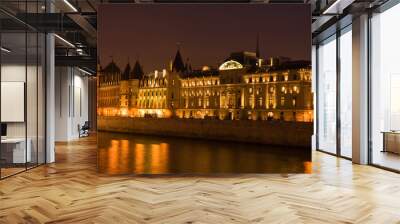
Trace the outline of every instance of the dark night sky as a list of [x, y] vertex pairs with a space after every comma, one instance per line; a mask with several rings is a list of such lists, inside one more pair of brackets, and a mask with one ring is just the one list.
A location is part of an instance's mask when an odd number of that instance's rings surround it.
[[167, 64], [175, 55], [177, 48], [177, 42], [181, 42], [181, 52], [184, 59], [188, 58], [194, 69], [204, 65], [217, 66], [228, 57], [231, 52], [240, 51], [255, 51], [257, 32], [260, 37], [260, 53], [263, 58], [271, 56], [286, 56], [295, 59], [310, 60], [311, 40], [311, 17], [309, 5], [299, 5], [223, 4], [206, 5], [180, 4], [157, 5], [151, 4], [136, 5], [132, 4], [106, 4], [99, 7], [98, 42], [100, 59], [103, 66], [109, 63], [112, 56], [122, 70], [130, 58], [131, 66], [138, 57], [146, 73], [158, 69], [167, 68]]

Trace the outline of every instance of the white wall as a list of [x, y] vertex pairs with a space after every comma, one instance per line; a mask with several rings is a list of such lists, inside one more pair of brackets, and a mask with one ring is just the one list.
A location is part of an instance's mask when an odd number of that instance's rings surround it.
[[[7, 122], [7, 138], [24, 138], [25, 134], [29, 140], [31, 149], [32, 161], [35, 162], [37, 158], [39, 163], [44, 163], [44, 154], [45, 146], [44, 137], [45, 133], [44, 128], [45, 123], [44, 116], [44, 84], [42, 68], [30, 65], [25, 66], [25, 63], [21, 64], [15, 63], [4, 63], [1, 67], [1, 82], [22, 82], [26, 83], [26, 108], [25, 105], [21, 108], [23, 114], [26, 110], [26, 120], [21, 122]], [[12, 109], [9, 108], [0, 108], [4, 111]], [[21, 94], [24, 94], [24, 90], [21, 90]], [[9, 113], [14, 113], [11, 111], [6, 111]], [[2, 96], [3, 98], [8, 96]]]
[[68, 123], [69, 111], [68, 112], [69, 105], [68, 101], [70, 100], [68, 95], [70, 82], [68, 73], [69, 69], [66, 67], [56, 67], [55, 70], [55, 140], [62, 141], [68, 139], [69, 127]]
[[[37, 119], [36, 108], [37, 103], [36, 82], [31, 76], [31, 74], [36, 74], [36, 66], [27, 66], [19, 64], [3, 64], [1, 67], [1, 82], [22, 82], [26, 83], [25, 76], [28, 71], [28, 77], [27, 100], [27, 105], [28, 135], [30, 138], [29, 133], [31, 133], [30, 128], [36, 131], [36, 121]], [[25, 137], [25, 122], [7, 122], [7, 131], [8, 137]], [[7, 108], [2, 108], [2, 110], [7, 110]], [[41, 105], [37, 105], [40, 107]]]
[[[25, 73], [26, 75], [25, 68], [26, 70], [25, 64], [22, 65], [16, 64], [1, 65], [1, 81], [18, 81], [25, 82]], [[25, 123], [23, 122], [14, 122], [10, 123], [7, 123], [7, 137], [25, 137]], [[6, 108], [1, 108], [2, 110], [6, 110]]]
[[70, 67], [56, 67], [56, 80], [55, 87], [56, 85], [55, 98], [55, 141], [68, 141], [79, 137], [78, 125], [83, 125], [88, 119], [88, 78], [81, 72], [78, 69]]

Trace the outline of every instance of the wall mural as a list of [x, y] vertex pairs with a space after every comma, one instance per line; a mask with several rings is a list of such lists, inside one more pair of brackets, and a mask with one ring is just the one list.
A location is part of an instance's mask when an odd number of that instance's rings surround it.
[[[311, 90], [311, 68], [310, 10], [308, 5], [264, 5], [202, 4], [135, 5], [105, 4], [99, 8], [99, 28], [98, 103], [99, 155], [104, 155], [104, 160], [100, 157], [100, 170], [113, 173], [219, 173], [253, 172], [304, 172], [309, 167], [313, 116], [313, 96]], [[131, 170], [119, 164], [112, 164], [120, 169], [110, 168], [110, 158], [115, 158], [125, 143], [126, 151], [134, 151]], [[271, 159], [258, 162], [256, 157], [244, 162], [244, 168], [236, 167], [234, 160], [257, 154], [272, 155], [283, 162], [275, 166], [267, 167]], [[168, 145], [169, 153], [163, 152], [171, 159], [159, 159], [160, 152], [154, 151], [153, 145], [159, 145], [161, 141]], [[196, 168], [194, 163], [185, 165], [183, 160], [198, 158], [200, 165]], [[201, 144], [195, 152], [187, 149], [182, 141], [190, 145]], [[278, 156], [271, 145], [282, 147], [285, 152]], [[222, 139], [228, 145], [213, 149]], [[293, 158], [298, 162], [286, 165], [285, 160]], [[149, 166], [138, 171], [136, 163]], [[214, 154], [226, 150], [224, 158]], [[241, 144], [247, 145], [250, 150], [239, 149]], [[165, 168], [161, 170], [150, 167], [161, 165]], [[226, 164], [225, 168], [215, 166], [210, 164]], [[249, 147], [254, 143], [262, 143], [257, 147]], [[135, 155], [139, 151], [148, 156]], [[126, 133], [119, 136], [110, 132]], [[138, 138], [148, 143], [137, 143]], [[181, 145], [179, 150], [170, 145]], [[229, 147], [230, 142], [239, 142]], [[147, 138], [136, 134], [146, 134]]]

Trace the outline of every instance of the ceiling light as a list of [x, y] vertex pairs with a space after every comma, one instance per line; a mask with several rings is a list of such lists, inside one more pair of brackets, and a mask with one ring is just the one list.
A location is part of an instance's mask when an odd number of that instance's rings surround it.
[[68, 41], [62, 37], [56, 34], [53, 35], [58, 38], [58, 39], [62, 41], [66, 44], [73, 48], [75, 48], [75, 45]]
[[11, 52], [12, 51], [4, 47], [1, 47], [1, 51], [8, 53], [9, 53]]
[[78, 12], [78, 10], [67, 0], [63, 0], [65, 4], [67, 4], [74, 12]]
[[90, 75], [94, 75], [93, 74], [85, 70], [78, 67], [78, 70], [86, 74], [92, 76]]
[[329, 14], [339, 14], [343, 13], [343, 9], [344, 9], [353, 3], [356, 0], [337, 0], [331, 4], [328, 8], [324, 10], [322, 14], [326, 15]]

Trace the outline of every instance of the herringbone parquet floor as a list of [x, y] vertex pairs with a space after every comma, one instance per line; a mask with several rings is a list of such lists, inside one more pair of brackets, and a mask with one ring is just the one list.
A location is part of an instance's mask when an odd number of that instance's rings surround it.
[[313, 174], [279, 175], [248, 175], [187, 177], [165, 177], [101, 176], [96, 171], [96, 143], [93, 137], [79, 141], [57, 145], [57, 163], [40, 167], [10, 178], [0, 181], [0, 223], [172, 223], [372, 223], [400, 223], [400, 175], [367, 166], [352, 165], [349, 161], [316, 152], [313, 156]]

